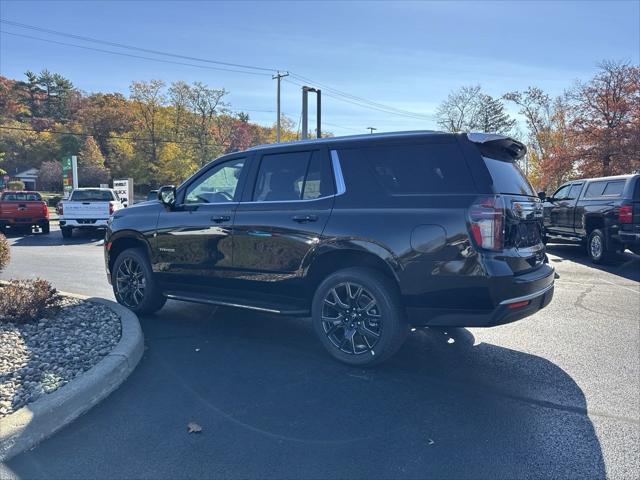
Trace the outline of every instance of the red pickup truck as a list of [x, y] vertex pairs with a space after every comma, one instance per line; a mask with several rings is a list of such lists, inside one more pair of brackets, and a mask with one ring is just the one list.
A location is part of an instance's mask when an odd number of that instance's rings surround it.
[[48, 234], [50, 230], [49, 217], [49, 213], [47, 204], [38, 192], [24, 191], [6, 191], [0, 194], [0, 232], [4, 233], [7, 227], [14, 229], [22, 228], [25, 229], [31, 229], [35, 226], [39, 227], [44, 234]]

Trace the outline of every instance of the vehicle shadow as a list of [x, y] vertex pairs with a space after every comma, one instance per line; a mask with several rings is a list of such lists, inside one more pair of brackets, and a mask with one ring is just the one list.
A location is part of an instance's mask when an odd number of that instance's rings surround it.
[[[373, 369], [352, 368], [332, 360], [314, 337], [309, 321], [292, 318], [275, 318], [237, 311], [170, 302], [158, 315], [141, 318], [146, 344], [145, 357], [128, 381], [105, 401], [39, 447], [8, 462], [7, 466], [17, 478], [32, 478], [45, 472], [49, 478], [387, 478], [604, 478], [606, 474], [600, 444], [588, 415], [583, 391], [565, 371], [543, 358], [491, 344], [477, 343], [469, 330], [414, 330], [399, 353], [388, 362]], [[188, 421], [202, 426], [202, 434], [187, 434]]]
[[73, 234], [71, 238], [63, 238], [60, 231], [52, 229], [49, 234], [43, 234], [37, 231], [13, 231], [7, 230], [6, 236], [9, 240], [14, 239], [11, 245], [22, 246], [48, 246], [71, 245], [76, 245], [97, 242], [104, 239], [105, 234], [104, 230], [74, 230]]
[[630, 280], [640, 282], [640, 256], [634, 254], [628, 251], [621, 254], [617, 254], [609, 264], [597, 265], [592, 262], [584, 251], [584, 247], [573, 244], [560, 244], [552, 243], [546, 245], [547, 253], [560, 257], [559, 259], [551, 259], [552, 263], [556, 263], [567, 260], [623, 277]]

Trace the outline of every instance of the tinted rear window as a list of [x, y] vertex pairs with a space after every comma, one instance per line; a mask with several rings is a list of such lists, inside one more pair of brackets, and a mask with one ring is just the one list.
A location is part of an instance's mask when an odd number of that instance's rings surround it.
[[361, 149], [361, 153], [373, 171], [375, 177], [381, 186], [391, 195], [419, 194], [462, 193], [475, 192], [475, 187], [471, 178], [471, 174], [461, 153], [456, 144], [414, 144], [414, 145], [371, 147]]
[[603, 192], [602, 196], [616, 196], [616, 197], [621, 195], [624, 189], [625, 181], [616, 181], [614, 182], [608, 182]]
[[72, 193], [71, 200], [74, 201], [105, 201], [105, 202], [114, 200], [113, 196], [111, 191], [105, 190], [99, 190], [77, 190]]
[[18, 202], [31, 201], [42, 201], [42, 198], [40, 194], [35, 192], [26, 193], [20, 192], [6, 192], [2, 194], [1, 201], [14, 201]]
[[486, 165], [491, 175], [496, 193], [535, 196], [535, 191], [526, 178], [524, 174], [516, 163], [509, 161], [498, 160], [487, 157], [483, 157]]

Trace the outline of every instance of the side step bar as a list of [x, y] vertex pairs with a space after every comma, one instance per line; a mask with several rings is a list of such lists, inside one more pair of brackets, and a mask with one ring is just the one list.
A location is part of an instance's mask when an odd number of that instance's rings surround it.
[[194, 294], [189, 295], [179, 292], [166, 291], [162, 293], [166, 298], [174, 300], [227, 307], [238, 308], [265, 313], [292, 316], [308, 316], [310, 312], [303, 308], [297, 308], [287, 305], [270, 304], [263, 302], [254, 304], [248, 303], [244, 300], [224, 298], [217, 298], [213, 296]]

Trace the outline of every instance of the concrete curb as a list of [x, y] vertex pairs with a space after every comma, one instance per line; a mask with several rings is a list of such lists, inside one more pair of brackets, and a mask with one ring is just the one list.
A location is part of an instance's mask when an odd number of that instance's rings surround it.
[[60, 292], [61, 294], [105, 305], [113, 310], [119, 315], [121, 322], [121, 339], [112, 351], [92, 368], [51, 394], [46, 394], [36, 401], [5, 417], [0, 420], [0, 463], [34, 446], [77, 418], [98, 403], [118, 387], [136, 367], [144, 352], [144, 341], [142, 331], [137, 316], [126, 308], [112, 301]]

